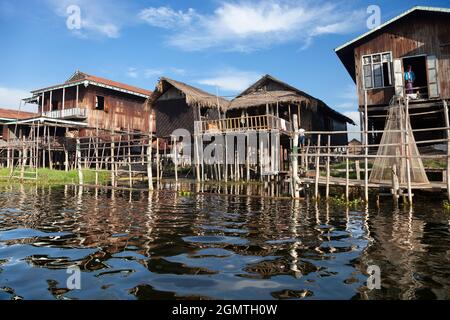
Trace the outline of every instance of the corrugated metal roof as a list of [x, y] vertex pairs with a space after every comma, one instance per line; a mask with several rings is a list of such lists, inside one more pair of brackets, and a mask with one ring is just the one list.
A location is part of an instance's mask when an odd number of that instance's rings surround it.
[[31, 91], [34, 95], [53, 90], [61, 89], [61, 88], [84, 84], [85, 83], [94, 85], [131, 94], [137, 95], [145, 98], [149, 98], [152, 93], [151, 91], [126, 84], [104, 78], [87, 74], [83, 72], [77, 71], [74, 75], [69, 78], [69, 80], [64, 83], [44, 88]]
[[30, 118], [38, 116], [38, 115], [39, 114], [30, 112], [15, 110], [14, 109], [0, 108], [0, 118], [2, 119], [13, 120], [17, 119], [21, 120]]

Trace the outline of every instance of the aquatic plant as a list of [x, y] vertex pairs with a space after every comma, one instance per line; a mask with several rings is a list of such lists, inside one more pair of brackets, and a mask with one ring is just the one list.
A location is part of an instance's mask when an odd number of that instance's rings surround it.
[[337, 196], [329, 198], [329, 200], [333, 205], [347, 207], [356, 207], [363, 204], [364, 202], [361, 198], [357, 198], [350, 200], [345, 199], [343, 194], [342, 196]]

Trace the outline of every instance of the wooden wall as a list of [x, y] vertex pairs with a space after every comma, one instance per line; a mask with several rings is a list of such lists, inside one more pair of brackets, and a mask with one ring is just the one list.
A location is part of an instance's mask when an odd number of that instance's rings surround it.
[[[450, 98], [450, 49], [446, 47], [441, 47], [441, 44], [450, 43], [450, 22], [449, 15], [438, 15], [440, 14], [426, 15], [413, 14], [409, 17], [405, 18], [387, 27], [384, 32], [378, 35], [370, 36], [369, 40], [354, 49], [355, 59], [356, 75], [359, 99], [359, 105], [364, 106], [364, 91], [362, 77], [362, 56], [364, 55], [392, 51], [393, 59], [422, 54], [435, 55], [439, 61], [438, 65], [439, 89], [441, 98]], [[368, 90], [368, 105], [387, 105], [394, 94], [394, 87], [389, 87], [384, 89], [376, 89]]]
[[[91, 85], [86, 88], [80, 84], [79, 89], [79, 99], [78, 104], [79, 108], [84, 108], [88, 109], [87, 118], [88, 125], [92, 127], [97, 127], [101, 129], [128, 130], [132, 130], [144, 132], [148, 132], [150, 127], [155, 128], [154, 119], [151, 126], [151, 109], [146, 107], [146, 100], [145, 98], [104, 88]], [[65, 109], [75, 108], [77, 106], [76, 99], [76, 87], [70, 87], [65, 89]], [[62, 110], [63, 89], [52, 91], [52, 101], [57, 102], [57, 106], [58, 110]], [[44, 102], [44, 109], [39, 104], [39, 111], [51, 111], [50, 98], [50, 93], [46, 92]], [[97, 95], [104, 97], [104, 110], [95, 110]]]

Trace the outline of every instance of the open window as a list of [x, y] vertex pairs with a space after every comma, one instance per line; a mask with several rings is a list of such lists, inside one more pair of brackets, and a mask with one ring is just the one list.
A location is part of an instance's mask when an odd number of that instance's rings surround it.
[[95, 107], [96, 110], [105, 110], [105, 104], [104, 97], [102, 96], [96, 96], [96, 100]]
[[380, 88], [389, 87], [393, 85], [392, 59], [392, 54], [389, 52], [362, 56], [364, 57], [362, 58], [363, 68], [363, 81], [365, 89], [375, 89]]
[[407, 94], [412, 94], [420, 98], [429, 98], [427, 75], [427, 69], [426, 56], [424, 55], [419, 56], [407, 57], [403, 58], [403, 65], [405, 85], [405, 90]]

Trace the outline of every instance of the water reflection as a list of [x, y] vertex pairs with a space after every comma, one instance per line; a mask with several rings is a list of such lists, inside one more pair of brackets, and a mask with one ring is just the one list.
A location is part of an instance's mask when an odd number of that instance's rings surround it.
[[[434, 211], [428, 206], [422, 211], [418, 205], [414, 211], [382, 207], [374, 211], [337, 208], [328, 204], [309, 201], [278, 200], [251, 196], [261, 194], [261, 185], [219, 186], [228, 196], [214, 195], [218, 186], [168, 182], [160, 184], [160, 190], [149, 192], [85, 189], [69, 186], [59, 188], [43, 187], [2, 187], [0, 195], [0, 299], [184, 299], [323, 299], [448, 298], [450, 269], [448, 265], [450, 244], [448, 217], [438, 208]], [[382, 271], [382, 289], [369, 291], [365, 286], [367, 265], [379, 265]], [[67, 268], [76, 265], [81, 269], [81, 290], [67, 290]], [[246, 196], [234, 196], [235, 192]]]

